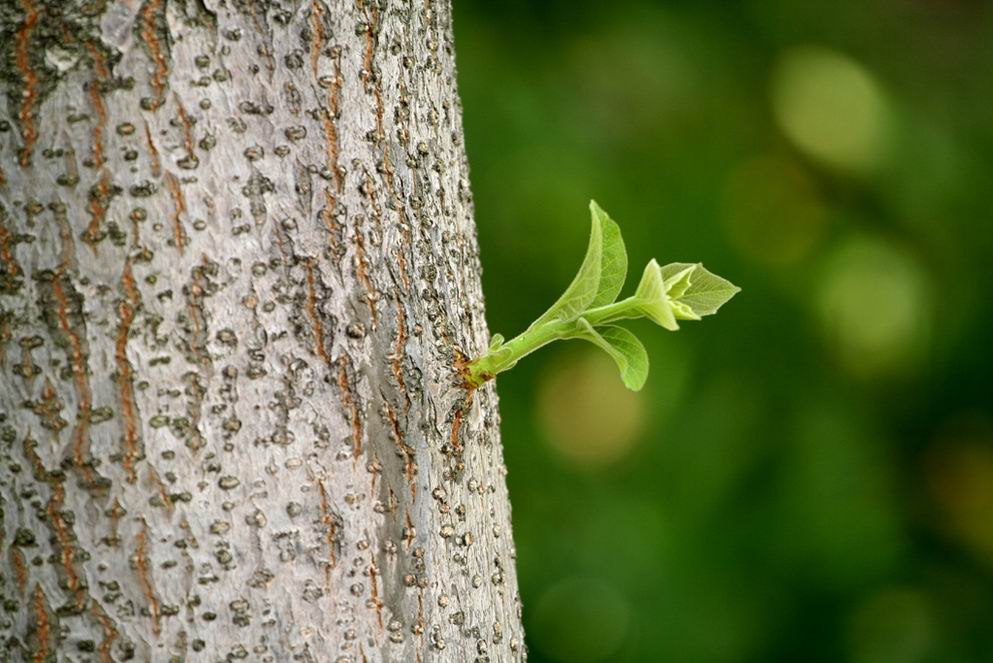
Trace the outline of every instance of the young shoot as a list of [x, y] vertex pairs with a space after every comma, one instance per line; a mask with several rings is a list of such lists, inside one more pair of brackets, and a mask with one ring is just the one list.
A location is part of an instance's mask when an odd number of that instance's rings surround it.
[[634, 391], [640, 390], [646, 381], [649, 364], [646, 349], [634, 334], [616, 323], [622, 320], [646, 317], [665, 329], [675, 332], [679, 327], [677, 320], [697, 320], [714, 313], [741, 289], [711, 273], [699, 263], [672, 263], [662, 267], [653, 259], [647, 265], [635, 293], [630, 297], [616, 301], [627, 275], [627, 255], [619, 227], [595, 202], [591, 200], [592, 228], [587, 252], [577, 275], [559, 299], [521, 334], [507, 342], [500, 334], [494, 336], [487, 352], [465, 365], [466, 380], [471, 387], [478, 386], [511, 368], [524, 356], [553, 341], [563, 339], [581, 339], [592, 343], [607, 352], [617, 364], [625, 386]]

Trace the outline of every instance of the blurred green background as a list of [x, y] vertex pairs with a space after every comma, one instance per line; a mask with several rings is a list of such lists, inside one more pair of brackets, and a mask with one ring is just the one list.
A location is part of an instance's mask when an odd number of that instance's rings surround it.
[[527, 636], [533, 662], [658, 661], [695, 662], [767, 661], [946, 662], [993, 661], [993, 269], [993, 4], [976, 0], [823, 0], [683, 1], [456, 0], [456, 42], [490, 327], [509, 336], [520, 332], [557, 297], [578, 267], [588, 236], [588, 199], [595, 198], [622, 226], [631, 259], [630, 290], [646, 261], [700, 261], [745, 289], [720, 314], [673, 334], [640, 322], [633, 325], [648, 347], [653, 369], [643, 393], [627, 393], [609, 360], [581, 342], [555, 344], [498, 378]]

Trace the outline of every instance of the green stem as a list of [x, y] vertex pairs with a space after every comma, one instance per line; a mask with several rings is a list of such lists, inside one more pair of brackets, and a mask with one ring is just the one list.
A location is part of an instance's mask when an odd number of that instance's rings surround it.
[[492, 351], [488, 351], [468, 364], [468, 380], [471, 386], [478, 386], [491, 379], [497, 374], [514, 366], [519, 359], [547, 344], [563, 337], [567, 327], [571, 328], [575, 323], [555, 321], [526, 331]]
[[[577, 331], [578, 319], [552, 321], [527, 330], [492, 351], [488, 351], [467, 365], [467, 381], [471, 386], [476, 387], [491, 379], [501, 372], [510, 369], [523, 357], [553, 341], [573, 337]], [[590, 309], [581, 316], [594, 326], [600, 325], [619, 320], [640, 317], [635, 307], [637, 301], [635, 297], [630, 297], [624, 300], [607, 305]]]
[[631, 319], [640, 317], [644, 314], [637, 309], [638, 300], [634, 295], [623, 300], [599, 307], [587, 310], [581, 317], [585, 318], [593, 327], [624, 319]]

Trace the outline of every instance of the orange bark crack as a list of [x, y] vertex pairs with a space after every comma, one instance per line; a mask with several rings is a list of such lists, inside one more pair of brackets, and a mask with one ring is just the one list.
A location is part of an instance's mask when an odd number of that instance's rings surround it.
[[[369, 26], [365, 33], [366, 40], [363, 64], [364, 73], [363, 81], [367, 86], [372, 79], [372, 89], [375, 102], [376, 126], [376, 137], [383, 147], [384, 169], [384, 178], [386, 182], [388, 193], [393, 194], [392, 168], [390, 164], [390, 155], [389, 146], [384, 142], [385, 134], [384, 120], [385, 112], [381, 81], [374, 75], [373, 64], [375, 44], [375, 32], [379, 24], [379, 12], [376, 6], [370, 3], [366, 7], [368, 11]], [[358, 3], [360, 9], [363, 3]]]
[[123, 463], [129, 483], [135, 484], [136, 480], [134, 465], [138, 455], [138, 427], [132, 382], [132, 368], [127, 356], [128, 336], [135, 317], [135, 311], [140, 301], [140, 297], [129, 260], [125, 264], [121, 280], [126, 297], [118, 306], [120, 321], [118, 327], [115, 346], [115, 360], [124, 435]]
[[103, 136], [107, 120], [106, 108], [101, 95], [101, 87], [106, 81], [109, 75], [109, 71], [106, 65], [104, 57], [92, 42], [86, 42], [85, 46], [93, 61], [96, 76], [88, 85], [88, 95], [98, 120], [92, 131], [93, 139], [93, 149], [92, 156], [95, 168], [101, 168], [104, 163], [104, 151]]
[[171, 173], [167, 172], [165, 176], [165, 181], [172, 195], [174, 203], [173, 225], [174, 231], [174, 239], [181, 255], [184, 251], [186, 235], [183, 227], [181, 218], [186, 210], [186, 206], [185, 199], [182, 192], [178, 178]]
[[[333, 251], [338, 252], [334, 236], [334, 221], [333, 216], [337, 198], [335, 192], [340, 193], [343, 188], [343, 179], [338, 168], [338, 139], [335, 121], [337, 117], [341, 87], [340, 70], [340, 57], [334, 57], [333, 79], [327, 101], [328, 107], [322, 115], [322, 123], [326, 144], [326, 166], [332, 174], [334, 185], [334, 191], [329, 187], [325, 188], [326, 207], [322, 219], [329, 233], [331, 247]], [[316, 77], [316, 60], [314, 60], [315, 70]], [[312, 58], [315, 56], [312, 50]]]
[[324, 335], [323, 324], [318, 313], [317, 306], [316, 283], [313, 271], [313, 259], [308, 259], [305, 263], [307, 284], [308, 288], [306, 309], [311, 321], [315, 338], [315, 350], [324, 362], [329, 365], [332, 363], [324, 345]]
[[[377, 130], [377, 139], [382, 140], [384, 136], [383, 121], [384, 111], [380, 83], [374, 78], [373, 65], [375, 42], [375, 33], [378, 23], [378, 11], [375, 6], [367, 7], [369, 20], [368, 27], [365, 33], [365, 47], [363, 63], [363, 82], [368, 85], [370, 80], [374, 80], [374, 94], [376, 102]], [[357, 4], [361, 9], [364, 2], [357, 0]]]
[[61, 330], [69, 338], [70, 355], [74, 387], [78, 402], [76, 422], [72, 434], [72, 446], [74, 466], [81, 473], [84, 484], [89, 487], [95, 486], [96, 473], [90, 463], [90, 419], [92, 408], [92, 393], [88, 375], [85, 349], [83, 345], [84, 340], [72, 325], [69, 316], [69, 302], [64, 290], [63, 282], [66, 272], [74, 267], [76, 260], [72, 230], [64, 214], [56, 214], [62, 246], [60, 261], [53, 284], [53, 298], [56, 304], [55, 312]]
[[161, 632], [159, 603], [155, 595], [148, 568], [147, 549], [147, 524], [142, 520], [142, 529], [137, 536], [137, 544], [134, 557], [135, 568], [143, 592], [149, 603], [149, 609], [151, 614], [153, 633], [158, 636]]
[[368, 263], [365, 252], [363, 236], [360, 229], [356, 228], [355, 235], [356, 257], [356, 273], [366, 292], [366, 302], [370, 315], [373, 328], [377, 327], [377, 315], [373, 299], [373, 290], [370, 278], [368, 272]]
[[409, 549], [413, 542], [415, 537], [415, 528], [409, 510], [405, 512], [405, 530], [406, 530], [404, 538], [405, 546]]
[[151, 82], [154, 95], [154, 109], [158, 109], [163, 104], [166, 85], [166, 79], [168, 75], [168, 67], [162, 47], [156, 31], [156, 15], [164, 0], [149, 0], [142, 11], [143, 28], [141, 34], [149, 48], [155, 67]]
[[20, 549], [12, 546], [10, 549], [12, 564], [13, 565], [19, 594], [23, 596], [25, 592], [28, 579], [28, 570], [24, 556]]
[[[90, 441], [89, 429], [92, 406], [92, 394], [87, 373], [87, 365], [81, 338], [71, 324], [69, 317], [69, 303], [62, 284], [63, 271], [68, 267], [68, 253], [59, 268], [53, 281], [53, 294], [56, 305], [56, 314], [60, 328], [69, 340], [74, 387], [79, 401], [76, 422], [72, 435], [73, 458], [75, 466], [84, 472], [84, 480], [89, 484], [92, 479], [92, 468], [88, 467]], [[71, 241], [71, 238], [63, 237], [64, 242]]]
[[26, 437], [23, 441], [23, 450], [24, 454], [31, 466], [33, 474], [36, 480], [41, 481], [48, 481], [48, 473], [43, 462], [35, 449], [37, 442], [30, 437]]
[[37, 134], [33, 116], [34, 106], [38, 96], [38, 78], [30, 65], [29, 52], [31, 34], [39, 19], [39, 13], [31, 0], [21, 0], [21, 5], [25, 13], [25, 19], [16, 36], [15, 57], [15, 63], [25, 82], [25, 87], [22, 103], [18, 115], [23, 131], [24, 144], [19, 156], [19, 163], [22, 168], [29, 166]]
[[61, 513], [61, 508], [64, 503], [65, 492], [62, 480], [52, 478], [52, 485], [53, 492], [47, 506], [47, 514], [53, 525], [61, 553], [61, 562], [66, 574], [68, 587], [74, 593], [77, 607], [83, 607], [85, 592], [81, 591], [79, 585], [79, 578], [73, 565], [74, 559], [72, 540], [68, 527]]
[[14, 254], [13, 247], [13, 235], [6, 227], [3, 222], [3, 217], [0, 215], [0, 260], [5, 265], [7, 278], [11, 279], [19, 276], [22, 272]]
[[173, 97], [177, 107], [178, 112], [183, 128], [183, 132], [184, 146], [186, 150], [188, 158], [192, 159], [195, 157], [194, 150], [194, 139], [192, 131], [193, 124], [188, 114], [180, 101], [178, 94], [174, 93]]
[[159, 177], [161, 174], [161, 163], [158, 150], [154, 143], [150, 127], [147, 121], [144, 121], [144, 126], [147, 145], [151, 159], [151, 172], [154, 177]]
[[36, 626], [37, 630], [38, 648], [33, 658], [35, 663], [43, 663], [49, 658], [51, 633], [50, 630], [50, 621], [46, 599], [40, 584], [36, 584], [33, 596], [33, 605], [35, 613]]
[[157, 472], [154, 468], [149, 468], [147, 475], [148, 480], [158, 493], [160, 498], [165, 506], [168, 513], [172, 513], [174, 507], [168, 493], [165, 485]]
[[312, 0], [310, 15], [313, 33], [311, 37], [310, 56], [312, 72], [315, 79], [317, 78], [319, 57], [324, 35], [323, 25], [321, 20], [322, 16], [322, 11], [320, 5], [316, 0]]
[[117, 630], [108, 616], [99, 603], [93, 600], [91, 611], [103, 629], [104, 636], [97, 648], [100, 655], [101, 663], [113, 663], [113, 658], [111, 654], [111, 647], [118, 634]]

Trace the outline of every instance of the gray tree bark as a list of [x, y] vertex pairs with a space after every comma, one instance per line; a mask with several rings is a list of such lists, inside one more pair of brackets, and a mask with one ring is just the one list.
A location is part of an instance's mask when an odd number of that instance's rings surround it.
[[496, 398], [491, 385], [473, 392], [463, 387], [459, 362], [487, 344], [447, 0], [2, 0], [0, 15], [0, 509], [0, 661], [63, 661], [512, 661], [525, 659]]

